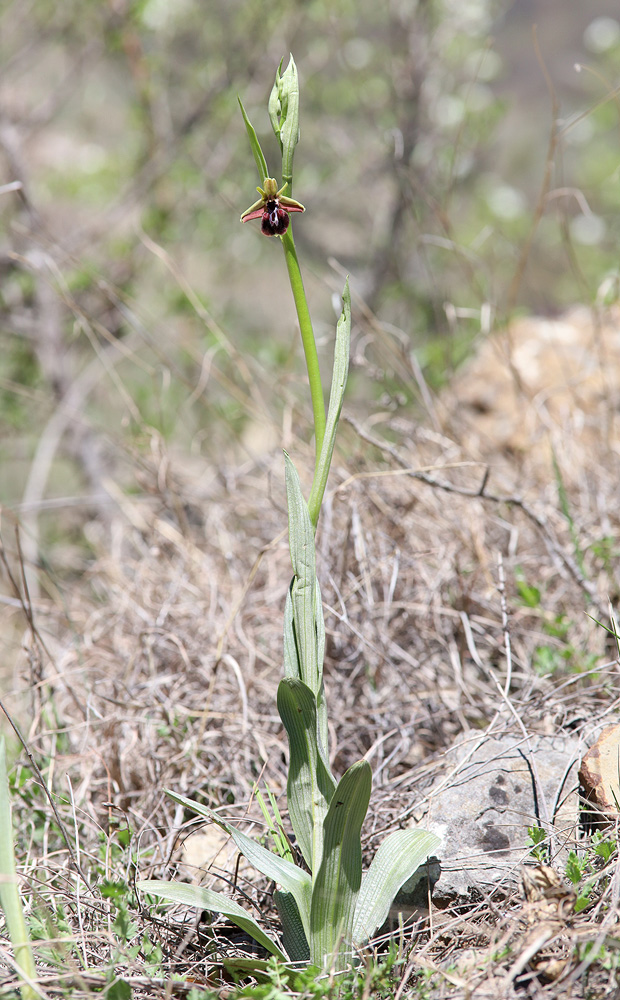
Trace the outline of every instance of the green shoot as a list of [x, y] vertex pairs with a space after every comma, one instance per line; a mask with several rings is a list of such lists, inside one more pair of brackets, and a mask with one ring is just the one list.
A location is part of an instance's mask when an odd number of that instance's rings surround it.
[[14, 953], [15, 962], [21, 982], [20, 989], [23, 1000], [35, 1000], [39, 995], [33, 984], [38, 976], [17, 882], [11, 818], [11, 808], [6, 763], [6, 751], [4, 737], [0, 737], [0, 905], [4, 913]]

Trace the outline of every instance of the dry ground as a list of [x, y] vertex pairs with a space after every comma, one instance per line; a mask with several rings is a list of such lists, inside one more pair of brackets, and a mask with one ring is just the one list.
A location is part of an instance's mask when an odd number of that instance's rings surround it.
[[[367, 753], [376, 775], [364, 843], [369, 852], [389, 828], [407, 822], [441, 768], [443, 751], [468, 731], [512, 730], [515, 711], [529, 733], [569, 732], [589, 742], [602, 721], [617, 722], [620, 690], [616, 644], [589, 616], [607, 622], [619, 595], [620, 311], [577, 309], [559, 321], [523, 320], [491, 338], [439, 396], [423, 391], [426, 407], [415, 420], [386, 412], [344, 423], [318, 537], [319, 569], [328, 630], [326, 677], [335, 772]], [[66, 573], [61, 586], [43, 569], [27, 594], [9, 512], [4, 515], [3, 633], [14, 636], [14, 676], [4, 699], [56, 799], [73, 860], [22, 750], [14, 796], [18, 847], [30, 912], [51, 914], [40, 937], [71, 935], [75, 946], [56, 945], [69, 986], [47, 954], [46, 995], [99, 988], [123, 952], [127, 978], [147, 996], [164, 995], [166, 974], [191, 972], [198, 983], [216, 981], [215, 952], [248, 947], [222, 924], [210, 929], [179, 907], [164, 918], [128, 905], [131, 923], [119, 945], [118, 916], [101, 886], [146, 877], [179, 877], [238, 885], [270, 919], [269, 887], [238, 864], [228, 846], [204, 836], [163, 793], [169, 787], [221, 808], [239, 822], [261, 824], [252, 789], [259, 778], [280, 796], [285, 784], [285, 743], [274, 703], [281, 667], [281, 618], [290, 572], [279, 446], [207, 468], [153, 436], [153, 449], [136, 462], [129, 485], [109, 481], [106, 517], [96, 512], [82, 525], [95, 556], [83, 572]], [[617, 934], [619, 884], [614, 862], [584, 913], [563, 922], [551, 948], [559, 962], [547, 977], [528, 951], [528, 909], [519, 895], [482, 901], [465, 913], [432, 913], [431, 924], [420, 929], [407, 973], [436, 968], [428, 996], [618, 996], [615, 973], [596, 961], [588, 971], [579, 942], [613, 940]], [[162, 948], [161, 968], [145, 965], [144, 933]], [[310, 467], [311, 453], [295, 440], [289, 445], [299, 468]], [[406, 377], [420, 378], [403, 352]], [[77, 956], [102, 976], [83, 974]]]

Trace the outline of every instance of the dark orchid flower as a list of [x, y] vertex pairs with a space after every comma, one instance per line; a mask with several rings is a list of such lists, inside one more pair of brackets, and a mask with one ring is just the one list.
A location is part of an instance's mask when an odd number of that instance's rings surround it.
[[289, 212], [305, 212], [305, 207], [298, 202], [281, 194], [287, 185], [278, 190], [276, 180], [272, 178], [264, 178], [264, 188], [256, 187], [261, 196], [259, 200], [242, 214], [241, 221], [245, 222], [255, 219], [261, 219], [261, 232], [267, 236], [281, 236], [285, 234], [290, 223]]

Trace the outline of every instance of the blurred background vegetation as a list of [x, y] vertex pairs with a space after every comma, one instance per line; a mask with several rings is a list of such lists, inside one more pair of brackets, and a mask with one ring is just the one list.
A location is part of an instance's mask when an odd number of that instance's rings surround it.
[[53, 511], [42, 527], [48, 548], [62, 535], [55, 563], [69, 571], [82, 562], [84, 510], [109, 498], [111, 476], [133, 490], [145, 488], [139, 472], [150, 454], [177, 449], [205, 476], [210, 465], [282, 445], [282, 434], [266, 435], [265, 427], [295, 426], [296, 407], [306, 404], [294, 313], [279, 245], [239, 222], [239, 214], [254, 200], [257, 177], [237, 103], [240, 94], [274, 167], [278, 159], [265, 108], [276, 66], [292, 50], [302, 86], [302, 133], [296, 156], [295, 194], [308, 210], [294, 225], [322, 354], [328, 359], [344, 276], [350, 272], [356, 317], [349, 407], [392, 412], [415, 405], [418, 384], [402, 375], [401, 354], [412, 349], [428, 384], [440, 387], [479, 338], [520, 310], [549, 314], [617, 292], [620, 185], [618, 93], [620, 32], [615, 0], [570, 5], [560, 0], [275, 0], [12, 0], [0, 14], [0, 185], [20, 181], [23, 190], [0, 195], [0, 501], [18, 513], [28, 538], [30, 515]]

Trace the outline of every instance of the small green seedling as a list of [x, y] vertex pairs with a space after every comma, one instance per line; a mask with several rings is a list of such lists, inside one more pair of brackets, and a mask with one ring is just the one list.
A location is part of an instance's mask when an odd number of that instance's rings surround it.
[[547, 833], [542, 827], [535, 825], [528, 828], [528, 835], [532, 844], [530, 855], [542, 864], [548, 861], [548, 852]]
[[279, 814], [267, 824], [277, 843], [272, 853], [206, 807], [169, 790], [173, 800], [218, 825], [230, 835], [239, 850], [254, 867], [278, 885], [273, 897], [281, 920], [281, 940], [265, 932], [248, 912], [233, 900], [203, 887], [149, 880], [138, 882], [138, 887], [153, 896], [224, 914], [279, 960], [306, 963], [340, 972], [383, 923], [398, 890], [438, 847], [440, 839], [430, 832], [409, 829], [392, 832], [381, 844], [367, 873], [362, 872], [361, 830], [369, 804], [372, 780], [370, 765], [364, 759], [352, 765], [339, 780], [331, 772], [328, 750], [328, 719], [323, 677], [325, 634], [320, 588], [316, 573], [315, 534], [330, 467], [348, 373], [351, 320], [351, 300], [347, 281], [344, 288], [342, 313], [337, 323], [331, 390], [326, 414], [315, 340], [292, 233], [290, 212], [304, 212], [303, 205], [292, 200], [294, 150], [299, 138], [299, 83], [292, 56], [284, 74], [280, 65], [269, 101], [269, 116], [282, 153], [281, 188], [271, 176], [255, 130], [241, 108], [261, 182], [260, 199], [242, 215], [242, 221], [260, 219], [263, 234], [281, 240], [298, 317], [307, 367], [313, 411], [316, 454], [312, 487], [306, 502], [293, 461], [285, 454], [290, 553], [294, 575], [286, 599], [284, 615], [284, 676], [277, 691], [277, 707], [288, 736], [290, 754], [287, 787], [288, 815], [304, 865], [297, 865], [284, 845]]
[[[617, 849], [617, 842], [600, 831], [595, 831], [590, 841], [589, 849], [579, 854], [575, 851], [570, 851], [566, 863], [566, 876], [576, 889], [575, 912], [579, 912], [584, 909], [591, 903], [593, 888], [603, 880], [603, 884], [607, 884], [610, 877], [600, 870], [609, 863]], [[596, 862], [594, 858], [602, 859]]]

